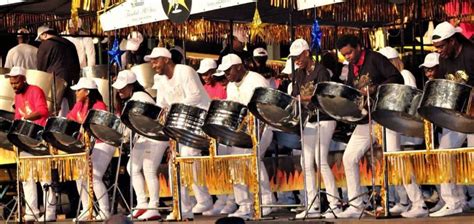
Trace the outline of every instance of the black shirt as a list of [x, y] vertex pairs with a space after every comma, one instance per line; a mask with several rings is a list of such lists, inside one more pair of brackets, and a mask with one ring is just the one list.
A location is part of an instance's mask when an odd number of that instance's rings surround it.
[[474, 86], [474, 44], [464, 43], [462, 49], [460, 53], [457, 57], [453, 58], [449, 58], [445, 59], [440, 57], [439, 60], [439, 68], [440, 74], [445, 77], [449, 74], [454, 74], [458, 71], [463, 71], [469, 76], [468, 79], [467, 84]]
[[[322, 82], [331, 80], [330, 75], [327, 69], [323, 65], [315, 63], [314, 68], [312, 72], [308, 73], [303, 69], [299, 69], [295, 71], [294, 83], [291, 95], [295, 97], [300, 94], [302, 96], [313, 96], [316, 84]], [[309, 122], [316, 122], [316, 116], [315, 112], [317, 108], [311, 101], [306, 104], [306, 108], [310, 111], [310, 115]], [[327, 120], [334, 120], [330, 116], [320, 111], [320, 121]]]

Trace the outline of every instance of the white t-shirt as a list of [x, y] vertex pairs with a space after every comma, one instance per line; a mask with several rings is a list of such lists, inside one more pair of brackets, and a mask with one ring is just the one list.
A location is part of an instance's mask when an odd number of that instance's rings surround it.
[[175, 67], [173, 75], [171, 79], [164, 75], [159, 76], [156, 84], [157, 88], [157, 97], [156, 104], [162, 108], [169, 108], [172, 104], [179, 103], [191, 106], [195, 106], [203, 109], [208, 110], [210, 99], [200, 80], [198, 75], [192, 67], [186, 65], [178, 64]]
[[404, 84], [407, 85], [417, 88], [416, 84], [416, 80], [412, 73], [409, 71], [404, 69], [400, 72], [403, 77], [404, 81]]
[[31, 45], [23, 43], [19, 44], [8, 51], [4, 67], [7, 68], [11, 68], [15, 66], [19, 66], [23, 67], [27, 69], [37, 69], [37, 54], [38, 48], [35, 47]]
[[[81, 69], [82, 68], [88, 66], [93, 66], [96, 64], [94, 44], [92, 38], [88, 37], [80, 37], [64, 36], [64, 38], [72, 42], [75, 46], [77, 51]], [[87, 33], [81, 31], [79, 34], [84, 35]], [[62, 34], [68, 34], [66, 31], [61, 33]]]
[[249, 71], [247, 75], [243, 77], [240, 83], [233, 82], [229, 82], [227, 86], [227, 100], [238, 102], [242, 104], [247, 105], [251, 99], [253, 95], [255, 88], [260, 87], [265, 87], [270, 88], [269, 82], [261, 75], [255, 72]]

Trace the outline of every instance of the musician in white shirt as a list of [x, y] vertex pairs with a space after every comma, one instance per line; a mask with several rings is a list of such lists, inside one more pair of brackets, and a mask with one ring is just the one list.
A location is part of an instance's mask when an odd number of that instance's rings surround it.
[[4, 67], [9, 68], [16, 66], [22, 67], [28, 69], [37, 69], [37, 54], [38, 48], [28, 44], [29, 40], [29, 32], [26, 28], [22, 28], [17, 31], [18, 35], [17, 37], [18, 45], [10, 49], [7, 54]]

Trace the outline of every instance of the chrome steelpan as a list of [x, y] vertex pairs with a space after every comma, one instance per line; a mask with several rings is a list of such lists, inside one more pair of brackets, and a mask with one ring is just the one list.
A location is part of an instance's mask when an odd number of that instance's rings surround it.
[[10, 84], [9, 78], [6, 78], [5, 75], [0, 75], [0, 110], [8, 111], [10, 112], [14, 112], [14, 108], [13, 108], [15, 93], [13, 89]]
[[441, 79], [435, 79], [427, 82], [425, 86], [423, 96], [418, 111], [420, 115], [437, 126], [464, 133], [474, 133], [474, 117], [470, 115], [471, 95], [472, 87], [468, 85], [459, 83], [453, 81]]
[[84, 129], [94, 136], [96, 138], [108, 144], [113, 146], [120, 147], [123, 140], [123, 136], [125, 127], [120, 120], [120, 118], [113, 114], [109, 112], [101, 110], [95, 110], [93, 109], [89, 111], [83, 124]]
[[51, 117], [47, 120], [42, 137], [43, 139], [54, 147], [65, 152], [70, 153], [80, 153], [85, 151], [84, 145], [80, 139], [80, 134], [81, 124], [63, 117]]
[[14, 113], [8, 111], [0, 110], [0, 148], [8, 150], [12, 150], [13, 146], [9, 140], [7, 139], [7, 135], [11, 127], [12, 123], [14, 119]]
[[42, 138], [41, 136], [44, 129], [41, 125], [36, 124], [31, 121], [25, 120], [14, 120], [7, 136], [8, 140], [14, 145], [18, 147], [20, 151], [25, 151], [33, 155], [49, 155], [50, 153], [48, 148], [46, 144], [43, 144]]
[[91, 66], [82, 68], [81, 71], [81, 76], [84, 77], [93, 78], [96, 83], [97, 84], [99, 93], [101, 94], [104, 102], [108, 107], [109, 105], [109, 86], [107, 65], [94, 65], [96, 66]]
[[220, 143], [225, 145], [234, 146], [245, 148], [251, 148], [253, 145], [252, 140], [247, 129], [247, 122], [246, 118], [247, 114], [247, 107], [244, 105], [237, 102], [218, 100], [213, 100], [210, 105], [204, 124], [202, 128], [206, 134], [216, 139]]
[[156, 72], [155, 71], [152, 67], [150, 63], [144, 63], [142, 64], [133, 66], [129, 69], [132, 71], [136, 74], [137, 78], [137, 80], [145, 89], [152, 97], [156, 97], [156, 90], [151, 88], [153, 86], [154, 82], [154, 76]]
[[368, 112], [366, 108], [366, 103], [365, 98], [359, 90], [344, 84], [333, 82], [321, 82], [316, 85], [315, 93], [311, 100], [320, 109], [333, 118], [340, 121], [348, 123], [365, 123]]
[[169, 112], [166, 119], [165, 126], [164, 130], [165, 134], [174, 139], [181, 144], [189, 146], [198, 149], [207, 151], [209, 147], [209, 139], [203, 131], [202, 127], [204, 124], [207, 112], [206, 110], [196, 107], [186, 105], [182, 104], [173, 104], [170, 108]]
[[[47, 98], [48, 108], [49, 111], [53, 111], [52, 98], [52, 87], [51, 83], [53, 83], [53, 75], [50, 73], [48, 73], [36, 70], [27, 70], [26, 73], [26, 78], [28, 83], [32, 85], [35, 85], [41, 88], [44, 92]], [[66, 88], [67, 84], [62, 78], [56, 77], [56, 93], [57, 105], [59, 106], [61, 103], [62, 98]]]
[[127, 102], [122, 112], [121, 121], [129, 128], [141, 135], [153, 139], [163, 141], [170, 140], [162, 131], [163, 125], [160, 121], [160, 116], [162, 109], [154, 104], [145, 102], [137, 101], [132, 101]]
[[424, 135], [424, 125], [423, 120], [417, 112], [418, 107], [422, 97], [423, 92], [414, 87], [398, 84], [385, 84], [378, 87], [377, 95], [377, 99], [373, 113], [372, 113], [374, 120], [383, 126], [394, 131], [410, 136], [423, 137]]
[[[247, 106], [250, 111], [258, 118], [268, 124], [278, 129], [288, 132], [299, 133], [300, 126], [299, 125], [298, 101], [293, 97], [281, 91], [270, 88], [260, 87], [255, 89], [252, 97]], [[302, 112], [303, 121], [306, 119], [307, 113], [303, 107], [303, 114]]]

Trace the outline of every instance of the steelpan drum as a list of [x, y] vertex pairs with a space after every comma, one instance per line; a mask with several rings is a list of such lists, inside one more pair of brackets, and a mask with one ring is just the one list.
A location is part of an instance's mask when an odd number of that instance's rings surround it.
[[154, 76], [156, 72], [155, 71], [152, 67], [150, 63], [144, 63], [142, 64], [134, 66], [129, 69], [132, 71], [136, 74], [137, 78], [137, 80], [145, 89], [152, 97], [156, 97], [156, 90], [151, 88], [153, 87], [154, 81]]
[[93, 78], [96, 83], [97, 84], [99, 93], [101, 94], [104, 102], [108, 107], [109, 105], [109, 86], [107, 65], [94, 65], [96, 66], [91, 66], [85, 67], [81, 69], [81, 76], [84, 77]]
[[84, 129], [94, 136], [96, 138], [106, 143], [118, 147], [122, 146], [121, 145], [124, 131], [125, 127], [117, 116], [109, 112], [101, 110], [95, 110], [93, 109], [89, 111], [83, 124]]
[[80, 139], [80, 132], [81, 124], [63, 117], [51, 117], [47, 120], [42, 137], [43, 139], [54, 147], [68, 153], [79, 153], [84, 152], [84, 145]]
[[141, 135], [155, 140], [166, 141], [170, 139], [162, 132], [163, 124], [160, 123], [160, 114], [162, 111], [162, 109], [154, 104], [138, 101], [132, 101], [127, 102], [122, 112], [121, 121], [129, 128]]
[[359, 90], [344, 84], [333, 82], [321, 82], [316, 85], [315, 93], [311, 99], [314, 104], [328, 115], [337, 120], [348, 123], [365, 123], [368, 112], [365, 106], [365, 98]]
[[409, 136], [424, 137], [424, 124], [422, 118], [418, 115], [417, 110], [422, 97], [423, 92], [414, 87], [398, 84], [386, 84], [378, 86], [377, 96], [377, 100], [375, 104], [375, 108], [372, 114], [375, 121], [387, 128]]
[[252, 140], [247, 130], [246, 115], [247, 117], [247, 107], [237, 102], [218, 100], [213, 100], [207, 113], [204, 125], [202, 128], [205, 133], [214, 138], [220, 143], [225, 145], [234, 146], [245, 148], [251, 148], [253, 145]]
[[[255, 89], [252, 97], [247, 106], [250, 111], [258, 118], [268, 124], [278, 129], [288, 132], [299, 133], [300, 126], [299, 124], [298, 101], [291, 96], [281, 91], [269, 88], [260, 87]], [[306, 111], [303, 108], [303, 120], [305, 120], [307, 115]]]
[[[48, 73], [36, 70], [27, 70], [26, 73], [26, 78], [28, 83], [32, 85], [35, 85], [41, 88], [44, 92], [47, 98], [48, 108], [49, 111], [53, 111], [52, 98], [52, 92], [53, 92], [51, 83], [53, 83], [53, 75], [50, 73]], [[56, 77], [56, 93], [57, 105], [59, 106], [61, 103], [62, 98], [67, 85], [67, 84], [62, 78]]]
[[47, 145], [43, 144], [41, 135], [44, 129], [41, 125], [39, 125], [27, 120], [14, 120], [11, 127], [9, 132], [7, 135], [8, 140], [14, 145], [18, 147], [21, 151], [25, 151], [33, 155], [49, 155], [50, 153]]
[[464, 133], [474, 133], [474, 117], [469, 115], [471, 103], [471, 93], [472, 87], [468, 85], [459, 83], [453, 81], [441, 79], [435, 79], [427, 82], [425, 86], [423, 96], [418, 111], [420, 115], [437, 126]]
[[202, 130], [206, 117], [207, 111], [203, 109], [196, 107], [186, 105], [182, 104], [172, 104], [165, 122], [165, 126], [164, 130], [165, 134], [174, 139], [181, 144], [189, 146], [198, 149], [207, 151], [209, 147], [209, 139], [206, 135]]
[[0, 110], [0, 148], [8, 150], [12, 150], [13, 146], [9, 140], [7, 139], [7, 135], [11, 127], [12, 123], [14, 119], [14, 113], [8, 111]]
[[11, 87], [9, 79], [4, 76], [6, 75], [0, 75], [0, 110], [12, 112], [14, 112], [14, 108], [13, 108], [15, 93], [12, 87]]

